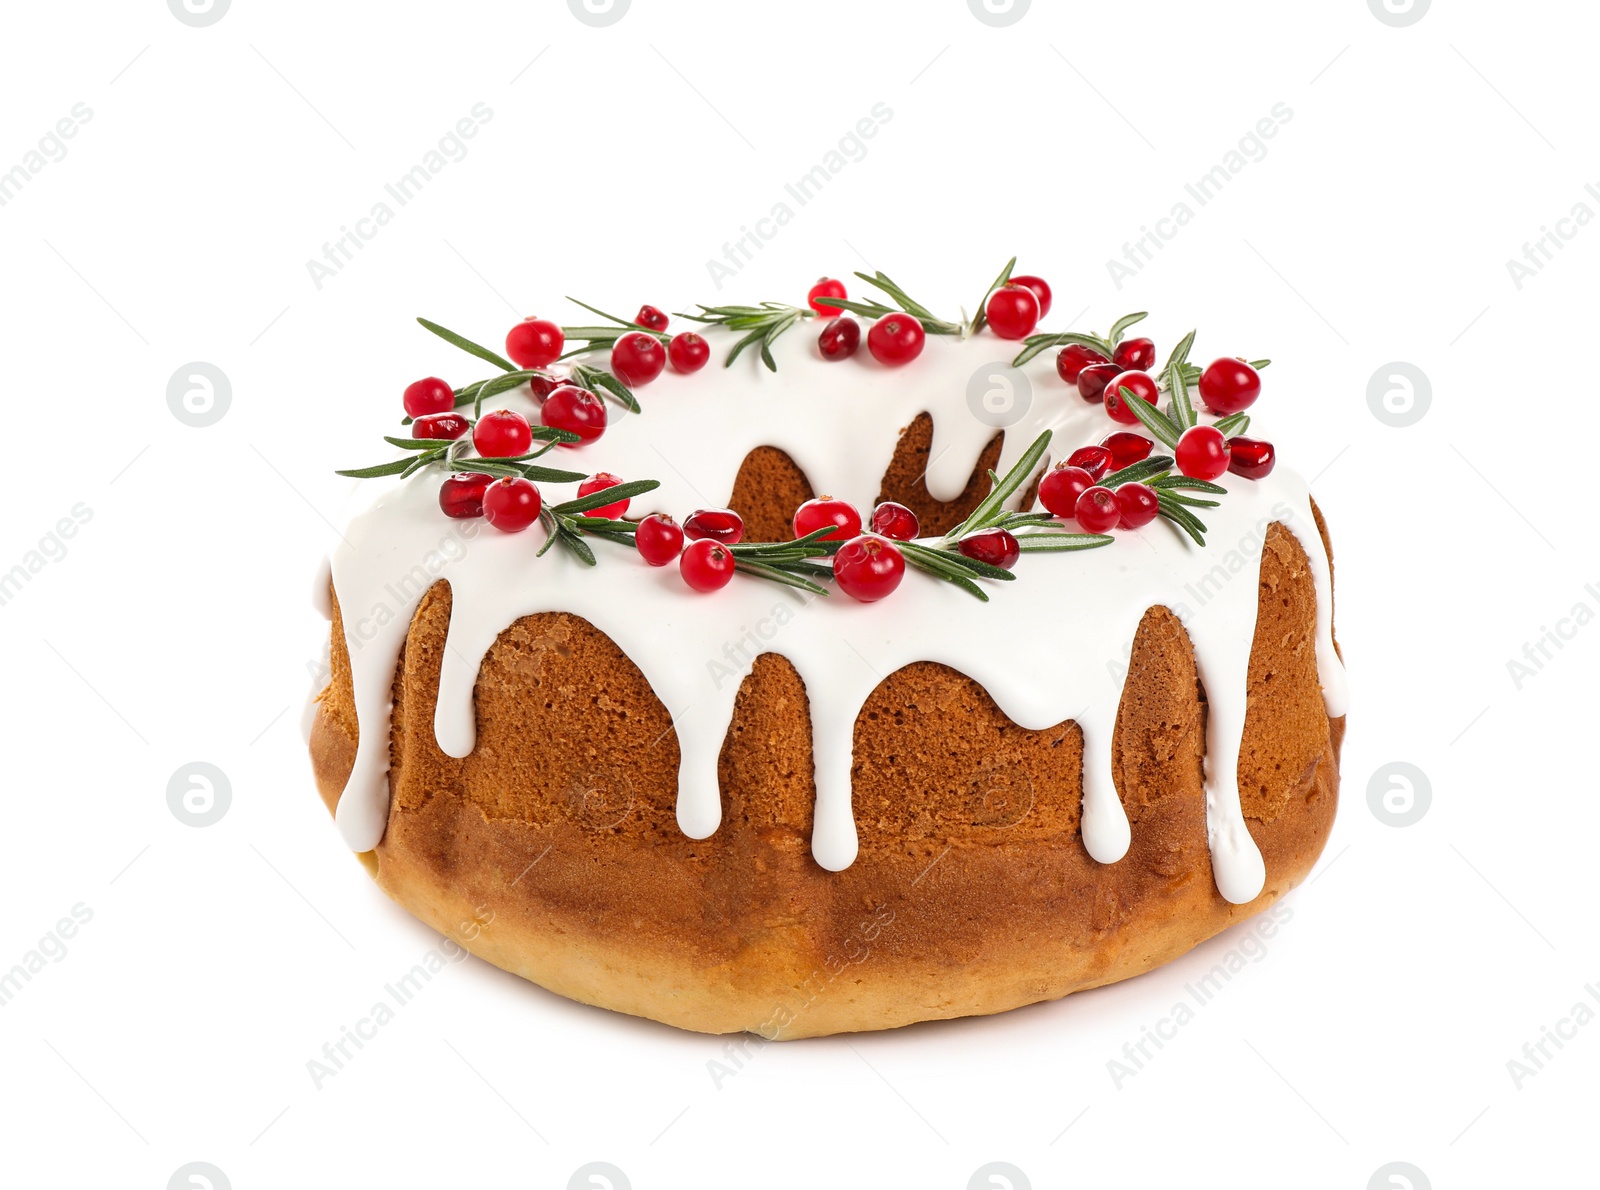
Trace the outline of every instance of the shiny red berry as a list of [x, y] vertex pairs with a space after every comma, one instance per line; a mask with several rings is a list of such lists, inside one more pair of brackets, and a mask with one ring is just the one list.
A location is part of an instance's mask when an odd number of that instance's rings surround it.
[[1227, 415], [1243, 411], [1255, 403], [1260, 394], [1261, 383], [1259, 374], [1247, 363], [1239, 359], [1220, 358], [1208, 365], [1201, 374], [1199, 385], [1200, 396], [1207, 409], [1219, 415]]
[[1138, 424], [1139, 420], [1135, 413], [1126, 407], [1124, 389], [1130, 390], [1136, 398], [1145, 400], [1152, 406], [1157, 406], [1159, 399], [1159, 391], [1155, 380], [1146, 373], [1139, 371], [1125, 371], [1111, 378], [1104, 391], [1103, 398], [1107, 413], [1113, 420], [1126, 424]]
[[843, 283], [835, 279], [822, 278], [808, 290], [808, 305], [818, 314], [824, 317], [837, 316], [843, 312], [841, 307], [829, 304], [823, 299], [830, 298], [847, 298], [847, 291]]
[[574, 383], [570, 378], [546, 373], [540, 373], [531, 377], [529, 381], [530, 389], [536, 400], [542, 402], [555, 389]]
[[1119, 529], [1137, 529], [1152, 522], [1159, 514], [1159, 506], [1156, 492], [1145, 484], [1134, 482], [1128, 482], [1119, 485], [1115, 490], [1116, 501], [1120, 510]]
[[1095, 484], [1098, 476], [1081, 466], [1068, 464], [1059, 466], [1046, 473], [1040, 482], [1038, 492], [1039, 501], [1048, 512], [1058, 517], [1069, 518], [1074, 516], [1078, 497]]
[[987, 301], [984, 313], [990, 327], [999, 338], [1010, 340], [1021, 339], [1033, 332], [1040, 319], [1040, 302], [1033, 290], [1021, 284], [1009, 283], [992, 292]]
[[545, 368], [561, 356], [564, 344], [564, 335], [559, 325], [547, 319], [531, 317], [511, 328], [505, 342], [507, 356], [521, 369]]
[[1124, 340], [1116, 346], [1112, 360], [1127, 370], [1147, 371], [1156, 364], [1156, 348], [1152, 339], [1139, 337]]
[[848, 541], [838, 549], [833, 558], [834, 577], [841, 590], [859, 602], [875, 602], [892, 593], [901, 584], [906, 568], [902, 553], [889, 539], [873, 534], [862, 534]]
[[1101, 446], [1110, 452], [1112, 470], [1119, 470], [1149, 457], [1154, 447], [1153, 441], [1143, 435], [1128, 431], [1118, 431], [1111, 434], [1102, 440]]
[[677, 558], [682, 550], [684, 542], [684, 532], [671, 516], [664, 514], [651, 514], [639, 522], [635, 535], [636, 547], [642, 558], [651, 566], [664, 566]]
[[[577, 491], [578, 497], [585, 497], [618, 485], [623, 482], [621, 478], [611, 473], [602, 471], [588, 477], [579, 484]], [[620, 519], [626, 513], [630, 500], [625, 499], [613, 503], [604, 505], [591, 509], [582, 515], [599, 518]]]
[[1179, 470], [1187, 477], [1213, 481], [1229, 469], [1230, 454], [1227, 442], [1221, 432], [1209, 425], [1197, 425], [1186, 430], [1179, 440], [1174, 455]]
[[[1113, 461], [1113, 454], [1105, 445], [1091, 445], [1082, 447], [1072, 452], [1065, 461], [1067, 466], [1080, 468], [1087, 472], [1096, 481], [1111, 468]], [[1070, 512], [1059, 515], [1071, 516]]]
[[466, 519], [482, 516], [484, 512], [483, 501], [484, 492], [493, 481], [493, 477], [484, 474], [465, 472], [453, 472], [446, 477], [440, 488], [439, 501], [442, 510], [449, 518]]
[[441, 440], [456, 440], [463, 436], [471, 427], [471, 422], [463, 415], [451, 412], [424, 415], [416, 418], [410, 428], [411, 437], [418, 439]]
[[[1078, 344], [1069, 344], [1058, 353], [1056, 363], [1058, 375], [1069, 385], [1077, 385], [1083, 370], [1090, 365], [1110, 363], [1105, 356], [1091, 348]], [[1098, 400], [1098, 393], [1094, 397], [1085, 399]]]
[[669, 362], [675, 373], [691, 374], [701, 369], [709, 361], [710, 349], [704, 338], [696, 332], [689, 331], [676, 334], [669, 342], [667, 350]]
[[1049, 314], [1052, 303], [1052, 290], [1048, 283], [1042, 278], [1032, 275], [1013, 275], [1009, 280], [1011, 284], [1023, 286], [1033, 291], [1038, 302], [1039, 308], [1039, 320], [1043, 320]]
[[661, 310], [651, 305], [646, 304], [641, 306], [635, 317], [634, 322], [653, 331], [664, 331], [669, 323], [668, 316]]
[[874, 510], [871, 520], [871, 530], [880, 536], [898, 541], [914, 540], [920, 533], [919, 519], [911, 509], [897, 502], [887, 501], [879, 504]]
[[454, 408], [454, 393], [447, 382], [437, 377], [428, 377], [412, 383], [405, 388], [403, 395], [403, 405], [407, 416], [414, 418], [429, 414], [445, 412]]
[[483, 514], [490, 525], [504, 532], [518, 532], [526, 529], [538, 519], [542, 503], [539, 489], [526, 478], [505, 477], [488, 484], [483, 493]]
[[1094, 486], [1081, 493], [1075, 505], [1074, 516], [1083, 530], [1092, 533], [1106, 533], [1119, 523], [1122, 513], [1114, 490], [1101, 486]]
[[1108, 383], [1123, 372], [1115, 363], [1106, 362], [1086, 365], [1078, 374], [1077, 385], [1079, 393], [1083, 400], [1090, 403], [1101, 403]]
[[486, 458], [506, 458], [528, 454], [532, 441], [531, 429], [527, 420], [515, 411], [502, 409], [485, 413], [477, 422], [473, 429], [473, 445], [478, 454]]
[[911, 315], [903, 312], [895, 312], [886, 315], [876, 321], [868, 332], [868, 348], [874, 358], [887, 365], [896, 366], [910, 362], [920, 355], [925, 344], [926, 334], [919, 321]]
[[964, 538], [957, 543], [958, 550], [964, 555], [977, 561], [1008, 570], [1014, 567], [1020, 555], [1020, 547], [1016, 537], [1007, 530], [996, 528], [978, 532]]
[[685, 536], [692, 540], [710, 540], [727, 545], [737, 544], [744, 534], [744, 523], [739, 514], [729, 509], [719, 509], [701, 509], [691, 514], [684, 522], [683, 529]]
[[603, 402], [590, 390], [567, 384], [554, 389], [546, 399], [541, 414], [541, 420], [545, 426], [568, 431], [579, 435], [581, 445], [598, 439], [607, 428], [607, 413]]
[[731, 551], [722, 543], [709, 539], [699, 539], [691, 542], [679, 557], [680, 574], [689, 586], [698, 592], [712, 592], [726, 586], [735, 572], [735, 558]]
[[792, 524], [795, 538], [800, 538], [821, 529], [831, 529], [821, 540], [847, 541], [861, 534], [862, 522], [858, 510], [848, 502], [823, 495], [805, 502], [793, 513]]
[[860, 326], [856, 319], [845, 315], [830, 320], [819, 334], [818, 345], [821, 355], [827, 360], [840, 360], [854, 355], [859, 347], [861, 339]]
[[664, 345], [653, 335], [637, 331], [624, 333], [613, 345], [611, 355], [611, 369], [624, 384], [633, 387], [648, 384], [659, 376], [666, 366], [667, 354]]
[[1271, 473], [1275, 465], [1275, 450], [1271, 442], [1242, 436], [1235, 436], [1227, 440], [1230, 456], [1228, 470], [1232, 473], [1253, 480], [1263, 479]]

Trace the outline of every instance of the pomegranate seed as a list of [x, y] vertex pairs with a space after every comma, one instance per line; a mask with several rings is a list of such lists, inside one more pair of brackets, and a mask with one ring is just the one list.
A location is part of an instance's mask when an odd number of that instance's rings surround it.
[[1093, 486], [1081, 493], [1075, 505], [1074, 515], [1083, 531], [1094, 533], [1105, 533], [1117, 525], [1122, 515], [1114, 490], [1101, 486]]
[[1242, 436], [1236, 436], [1227, 440], [1230, 456], [1228, 471], [1252, 480], [1262, 479], [1271, 473], [1275, 465], [1275, 450], [1271, 442]]
[[1106, 362], [1089, 364], [1080, 371], [1077, 378], [1078, 391], [1083, 400], [1090, 403], [1101, 403], [1108, 383], [1123, 372], [1115, 363]]
[[920, 355], [925, 344], [925, 332], [919, 321], [910, 314], [895, 312], [884, 316], [874, 323], [868, 333], [869, 352], [880, 362], [893, 367], [910, 362]]
[[1152, 522], [1159, 514], [1159, 506], [1156, 492], [1145, 484], [1134, 482], [1128, 482], [1119, 485], [1115, 490], [1116, 501], [1120, 511], [1119, 527], [1125, 529], [1138, 529]]
[[[588, 477], [580, 483], [577, 491], [578, 497], [585, 497], [618, 485], [623, 482], [621, 478], [611, 473], [602, 471]], [[583, 515], [614, 520], [624, 517], [630, 502], [627, 498], [617, 502], [593, 508]]]
[[581, 445], [598, 439], [607, 428], [607, 413], [603, 403], [592, 391], [569, 384], [557, 388], [550, 393], [543, 406], [541, 417], [544, 426], [570, 431], [580, 437], [580, 443], [563, 445]]
[[482, 499], [483, 513], [489, 524], [503, 532], [518, 532], [526, 529], [538, 519], [542, 504], [538, 488], [529, 479], [504, 477], [494, 481], [485, 488]]
[[667, 349], [669, 362], [674, 371], [685, 374], [691, 374], [699, 370], [708, 362], [710, 353], [709, 346], [701, 335], [692, 331], [678, 333], [670, 341]]
[[613, 345], [610, 359], [612, 371], [627, 386], [636, 387], [648, 384], [659, 376], [666, 366], [667, 358], [666, 350], [660, 341], [652, 335], [636, 330], [622, 335]]
[[545, 373], [541, 373], [530, 378], [530, 388], [535, 399], [541, 402], [545, 399], [556, 389], [574, 383], [570, 378]]
[[912, 510], [896, 502], [886, 501], [876, 506], [871, 519], [871, 530], [880, 536], [899, 541], [913, 540], [920, 535], [920, 521]]
[[1008, 283], [989, 295], [985, 309], [988, 324], [998, 337], [1009, 340], [1023, 339], [1035, 329], [1041, 316], [1039, 299], [1032, 289], [1016, 283]]
[[[1069, 344], [1058, 353], [1056, 364], [1058, 374], [1068, 385], [1077, 385], [1082, 372], [1087, 366], [1110, 363], [1101, 353], [1080, 344]], [[1085, 399], [1099, 400], [1098, 393], [1094, 397]]]
[[1143, 435], [1127, 431], [1118, 431], [1111, 434], [1102, 440], [1101, 447], [1110, 452], [1112, 469], [1118, 470], [1149, 457], [1154, 447], [1154, 442]]
[[829, 278], [822, 278], [809, 289], [807, 297], [811, 309], [821, 316], [828, 317], [840, 315], [844, 312], [841, 307], [829, 304], [822, 299], [831, 298], [847, 298], [847, 290], [841, 281]]
[[1114, 350], [1113, 361], [1127, 370], [1147, 371], [1156, 364], [1156, 348], [1152, 339], [1141, 337], [1123, 340]]
[[1074, 516], [1078, 497], [1094, 485], [1098, 476], [1081, 466], [1068, 464], [1059, 466], [1049, 472], [1041, 479], [1038, 494], [1040, 502], [1048, 512], [1057, 517], [1070, 518]]
[[414, 382], [406, 387], [403, 394], [403, 405], [407, 416], [415, 418], [425, 415], [445, 412], [454, 409], [454, 393], [447, 382], [437, 377], [428, 377]]
[[1185, 431], [1180, 438], [1174, 454], [1178, 468], [1187, 477], [1213, 481], [1228, 470], [1230, 461], [1229, 447], [1221, 432], [1209, 425], [1197, 425]]
[[1126, 424], [1138, 424], [1139, 420], [1135, 413], [1125, 407], [1123, 389], [1130, 389], [1136, 397], [1145, 400], [1152, 406], [1158, 405], [1159, 393], [1155, 380], [1146, 373], [1139, 371], [1125, 371], [1111, 378], [1103, 393], [1106, 410], [1113, 420]]
[[669, 323], [668, 316], [661, 310], [651, 305], [646, 304], [641, 306], [635, 317], [634, 322], [653, 331], [664, 331]]
[[495, 410], [483, 415], [473, 428], [473, 445], [478, 454], [486, 458], [508, 458], [528, 454], [532, 441], [531, 427], [523, 416], [511, 410]]
[[493, 481], [493, 477], [481, 473], [455, 472], [448, 475], [442, 483], [439, 494], [440, 507], [448, 517], [459, 519], [475, 518], [484, 515], [483, 498], [485, 490]]
[[1020, 556], [1020, 546], [1013, 534], [1003, 529], [996, 528], [978, 532], [964, 538], [956, 544], [958, 549], [965, 556], [1009, 571], [1015, 564]]
[[1243, 411], [1253, 405], [1260, 393], [1260, 378], [1255, 369], [1241, 359], [1219, 358], [1208, 365], [1201, 374], [1199, 385], [1200, 396], [1207, 409], [1219, 415], [1227, 415]]
[[744, 532], [744, 524], [739, 514], [729, 509], [702, 509], [691, 514], [683, 524], [684, 535], [692, 540], [708, 539], [726, 545], [736, 544], [741, 540]]
[[564, 344], [564, 335], [559, 325], [547, 319], [530, 317], [510, 329], [506, 337], [506, 354], [519, 368], [530, 369], [546, 367], [560, 357]]
[[685, 533], [671, 516], [664, 514], [653, 514], [640, 520], [635, 536], [636, 549], [650, 566], [664, 566], [677, 558], [682, 551]]
[[792, 522], [794, 534], [797, 539], [820, 529], [831, 527], [831, 531], [819, 540], [832, 541], [847, 541], [860, 535], [862, 527], [860, 514], [850, 503], [827, 496], [822, 496], [803, 503], [793, 515]]
[[709, 539], [693, 540], [679, 557], [680, 574], [689, 586], [698, 592], [712, 592], [726, 586], [735, 572], [735, 557], [723, 543]]
[[[1089, 445], [1073, 451], [1066, 460], [1066, 466], [1080, 468], [1089, 473], [1094, 480], [1098, 480], [1110, 469], [1114, 459], [1112, 452], [1104, 445]], [[1070, 512], [1057, 515], [1071, 516]]]
[[853, 356], [859, 347], [861, 339], [860, 325], [854, 318], [842, 316], [830, 320], [820, 333], [818, 341], [819, 351], [826, 360], [838, 360]]
[[906, 568], [902, 553], [889, 539], [873, 534], [862, 534], [848, 541], [835, 552], [832, 565], [835, 579], [841, 590], [855, 600], [866, 603], [874, 602], [891, 594], [901, 584]]
[[1052, 290], [1048, 283], [1042, 278], [1032, 275], [1014, 275], [1009, 279], [1011, 284], [1023, 286], [1033, 291], [1038, 302], [1039, 310], [1038, 318], [1042, 321], [1049, 314], [1052, 303]]
[[416, 418], [411, 427], [411, 437], [418, 439], [441, 440], [456, 440], [463, 436], [471, 427], [471, 422], [463, 415], [452, 413], [427, 414]]

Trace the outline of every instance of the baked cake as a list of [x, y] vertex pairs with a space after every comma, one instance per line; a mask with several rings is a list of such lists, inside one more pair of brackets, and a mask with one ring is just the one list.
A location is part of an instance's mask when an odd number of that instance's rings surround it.
[[503, 355], [424, 320], [424, 326], [472, 354], [468, 384], [417, 381], [385, 463], [361, 470], [360, 502], [316, 587], [331, 624], [330, 680], [309, 710], [310, 747], [317, 784], [344, 837], [386, 894], [481, 957], [566, 997], [696, 1030], [795, 1038], [1006, 1010], [1141, 974], [1271, 904], [1307, 875], [1332, 827], [1346, 694], [1332, 623], [1331, 552], [1308, 486], [1246, 429], [1266, 361], [1190, 362], [1193, 333], [1158, 358], [1129, 315], [1103, 335], [1051, 330], [1049, 286], [1005, 269], [970, 319], [942, 320], [881, 274], [816, 285], [804, 305], [712, 306], [670, 319], [655, 308], [568, 327], [533, 318], [511, 329]]

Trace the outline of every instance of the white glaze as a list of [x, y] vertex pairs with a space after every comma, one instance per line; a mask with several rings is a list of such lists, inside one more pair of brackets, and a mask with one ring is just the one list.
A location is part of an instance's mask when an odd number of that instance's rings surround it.
[[[1187, 628], [1208, 698], [1206, 785], [1208, 830], [1217, 887], [1229, 902], [1247, 903], [1264, 887], [1264, 864], [1245, 825], [1235, 782], [1258, 597], [1258, 556], [1268, 523], [1285, 522], [1305, 547], [1317, 587], [1317, 657], [1328, 712], [1345, 713], [1345, 675], [1332, 646], [1329, 568], [1302, 480], [1282, 466], [1263, 482], [1224, 476], [1230, 495], [1204, 514], [1211, 544], [1203, 551], [1162, 520], [1096, 551], [1024, 557], [1013, 583], [985, 583], [989, 604], [914, 571], [888, 602], [863, 606], [837, 593], [825, 599], [743, 576], [712, 597], [691, 592], [672, 568], [651, 569], [626, 548], [596, 541], [599, 568], [586, 568], [558, 548], [537, 559], [542, 529], [512, 535], [445, 518], [437, 507], [438, 472], [363, 484], [364, 501], [330, 560], [350, 653], [360, 735], [357, 758], [336, 818], [349, 846], [368, 851], [381, 839], [387, 820], [388, 723], [392, 677], [414, 609], [434, 579], [450, 581], [453, 606], [442, 663], [435, 732], [442, 751], [461, 758], [475, 748], [474, 688], [481, 662], [501, 631], [521, 617], [550, 610], [579, 614], [612, 639], [637, 665], [673, 718], [680, 755], [678, 822], [693, 839], [713, 835], [722, 817], [716, 766], [740, 683], [763, 651], [788, 657], [804, 681], [810, 706], [817, 797], [812, 852], [821, 867], [841, 871], [858, 853], [850, 781], [855, 719], [880, 680], [915, 660], [942, 662], [978, 681], [1012, 721], [1034, 731], [1074, 719], [1084, 734], [1083, 840], [1094, 860], [1113, 864], [1127, 853], [1131, 834], [1111, 774], [1111, 737], [1121, 696], [1122, 673], [1138, 624], [1151, 605], [1170, 607]], [[931, 337], [920, 360], [891, 372], [861, 351], [853, 360], [827, 364], [814, 353], [815, 325], [807, 324], [778, 341], [776, 375], [750, 353], [725, 370], [720, 365], [731, 337], [711, 332], [712, 364], [693, 377], [668, 373], [637, 393], [646, 413], [627, 417], [610, 403], [611, 425], [598, 444], [548, 457], [553, 465], [659, 480], [662, 488], [635, 502], [629, 515], [660, 509], [677, 515], [726, 502], [742, 459], [761, 444], [785, 449], [816, 489], [870, 509], [902, 428], [926, 410], [935, 422], [927, 486], [941, 500], [959, 495], [994, 430], [967, 407], [968, 377], [1010, 357], [1014, 347], [985, 334], [966, 340]], [[1008, 429], [998, 469], [1002, 474], [1045, 428], [1056, 458], [1119, 427], [1059, 382], [1048, 352], [1025, 367], [1034, 388], [1031, 408]], [[489, 403], [533, 413], [523, 390]], [[546, 501], [570, 498], [568, 485], [544, 485]]]

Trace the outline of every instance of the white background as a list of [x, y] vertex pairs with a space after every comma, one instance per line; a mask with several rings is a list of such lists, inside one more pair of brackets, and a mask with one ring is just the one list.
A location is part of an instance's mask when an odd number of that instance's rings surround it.
[[[0, 209], [8, 446], [0, 571], [22, 562], [78, 503], [93, 517], [0, 611], [8, 788], [0, 856], [0, 968], [19, 960], [78, 902], [93, 919], [0, 1012], [4, 1184], [160, 1187], [186, 1162], [212, 1162], [234, 1187], [563, 1186], [586, 1161], [613, 1162], [635, 1187], [874, 1185], [963, 1188], [984, 1162], [1012, 1162], [1032, 1185], [1364, 1186], [1386, 1162], [1409, 1161], [1436, 1187], [1552, 1184], [1580, 1157], [1591, 1179], [1600, 1022], [1585, 1027], [1519, 1090], [1506, 1065], [1600, 983], [1593, 917], [1597, 789], [1590, 761], [1600, 627], [1586, 626], [1518, 689], [1506, 664], [1580, 602], [1600, 611], [1594, 517], [1593, 223], [1518, 289], [1505, 261], [1595, 195], [1591, 5], [1440, 3], [1410, 28], [1383, 24], [1364, 3], [1036, 4], [1011, 28], [986, 27], [959, 1], [777, 5], [639, 0], [617, 25], [591, 29], [558, 2], [413, 5], [239, 1], [213, 26], [189, 28], [157, 1], [9, 5], [0, 58], [0, 170], [16, 165], [79, 102], [93, 118]], [[881, 267], [946, 309], [971, 298], [1013, 251], [1088, 328], [1141, 308], [1163, 350], [1192, 323], [1210, 348], [1273, 357], [1266, 389], [1281, 457], [1314, 480], [1337, 548], [1339, 631], [1355, 686], [1340, 816], [1322, 863], [1268, 949], [1134, 1078], [1116, 1088], [1106, 1064], [1243, 938], [1239, 929], [1136, 981], [999, 1017], [765, 1048], [720, 1088], [707, 1071], [725, 1043], [569, 1004], [474, 960], [452, 967], [320, 1091], [305, 1064], [439, 940], [387, 901], [343, 849], [313, 789], [297, 724], [321, 629], [306, 594], [344, 490], [331, 469], [366, 462], [405, 382], [458, 361], [409, 321], [423, 313], [492, 342], [522, 313], [573, 317], [564, 292], [614, 307], [798, 298], [816, 275]], [[494, 117], [429, 187], [319, 290], [306, 266], [480, 101]], [[719, 293], [706, 267], [880, 101], [894, 113], [879, 135]], [[1120, 291], [1106, 266], [1281, 101], [1293, 120]], [[228, 774], [233, 804], [217, 825], [195, 830], [167, 810], [168, 777], [198, 759]], [[183, 425], [166, 406], [168, 378], [197, 359], [227, 374], [233, 403], [209, 429]], [[1368, 779], [1393, 760], [1425, 772], [1433, 803], [1416, 826], [1390, 827], [1367, 806]], [[1427, 375], [1432, 406], [1409, 428], [1387, 426], [1368, 406], [1368, 380], [1397, 359]]]

